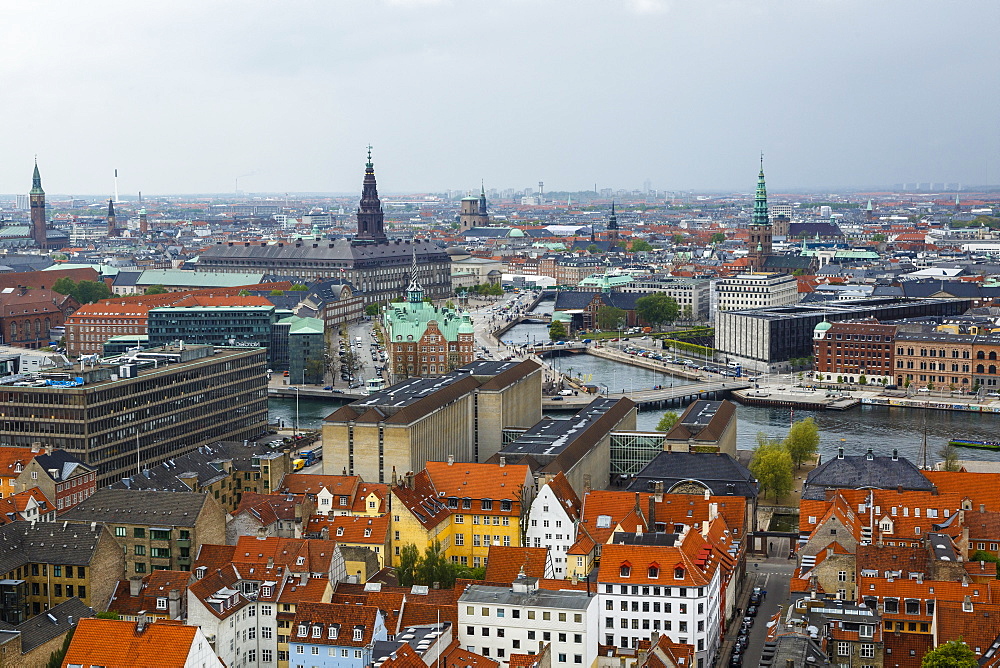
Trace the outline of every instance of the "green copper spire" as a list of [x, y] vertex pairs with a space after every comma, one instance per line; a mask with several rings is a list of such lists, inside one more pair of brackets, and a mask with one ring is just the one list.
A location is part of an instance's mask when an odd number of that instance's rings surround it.
[[367, 148], [368, 152], [367, 154], [367, 158], [366, 169], [373, 169], [372, 154], [372, 146], [368, 144]]
[[752, 218], [752, 225], [761, 225], [766, 226], [770, 225], [768, 213], [767, 197], [764, 172], [763, 169], [763, 154], [761, 154], [761, 167], [758, 177], [758, 181]]
[[44, 192], [42, 188], [40, 174], [37, 164], [37, 159], [35, 163], [32, 182], [32, 188], [30, 194], [44, 195]]

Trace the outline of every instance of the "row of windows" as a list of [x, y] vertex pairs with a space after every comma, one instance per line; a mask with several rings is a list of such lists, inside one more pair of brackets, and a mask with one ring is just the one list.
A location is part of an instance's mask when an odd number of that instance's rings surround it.
[[[622, 599], [619, 602], [620, 611], [626, 611], [639, 612], [641, 607], [641, 612], [648, 612], [661, 613], [661, 602], [655, 601], [642, 601], [628, 600]], [[672, 602], [662, 602], [662, 612], [668, 614], [672, 612]], [[678, 614], [687, 614], [689, 606], [685, 603], [678, 603]], [[606, 599], [605, 604], [605, 608], [608, 612], [614, 610], [614, 605], [615, 601], [612, 599]], [[696, 610], [699, 615], [704, 614], [704, 603], [698, 603]]]
[[[487, 617], [506, 618], [507, 609], [498, 607], [495, 610], [488, 607], [481, 607], [479, 616]], [[560, 622], [567, 622], [569, 619], [569, 613], [559, 611], [556, 615], [556, 620]], [[510, 611], [510, 617], [514, 619], [521, 619], [521, 610], [513, 607]], [[552, 620], [552, 611], [541, 611], [540, 619], [544, 621], [548, 621]], [[572, 618], [574, 623], [582, 623], [583, 619], [582, 613], [573, 613]], [[476, 607], [471, 605], [466, 607], [466, 614], [470, 616], [476, 616]], [[526, 610], [526, 619], [536, 619], [536, 610]]]
[[[705, 596], [704, 587], [693, 588], [683, 587], [677, 587], [675, 596], [673, 587], [645, 586], [640, 587], [635, 585], [630, 586], [626, 585], [619, 585], [619, 593], [622, 595], [629, 595], [636, 596], [640, 595], [640, 590], [642, 596], [660, 596], [662, 591], [662, 596], [683, 598], [688, 597], [690, 591], [690, 597], [701, 597]], [[605, 594], [614, 594], [614, 585], [605, 584]]]
[[[652, 620], [645, 618], [620, 618], [619, 623], [619, 628], [624, 629], [661, 630], [661, 620], [656, 619]], [[676, 631], [682, 633], [688, 633], [688, 621], [680, 620]], [[611, 629], [615, 628], [614, 617], [605, 617], [605, 629]], [[662, 620], [662, 630], [669, 631], [673, 630], [671, 620]], [[705, 629], [705, 624], [704, 620], [698, 620], [696, 628], [699, 633], [704, 633]]]

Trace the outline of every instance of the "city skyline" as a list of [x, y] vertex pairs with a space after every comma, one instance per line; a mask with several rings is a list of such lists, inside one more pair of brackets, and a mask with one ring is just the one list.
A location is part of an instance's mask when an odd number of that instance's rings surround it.
[[654, 190], [747, 191], [760, 150], [774, 191], [890, 188], [896, 183], [960, 183], [969, 187], [995, 184], [1000, 135], [988, 112], [998, 102], [991, 66], [1000, 54], [995, 44], [969, 38], [968, 26], [996, 24], [1000, 7], [988, 2], [967, 3], [960, 12], [937, 4], [840, 2], [743, 4], [714, 2], [690, 6], [650, 0], [622, 3], [495, 3], [486, 8], [451, 2], [400, 0], [343, 7], [248, 3], [237, 14], [225, 7], [183, 3], [166, 8], [58, 4], [42, 17], [31, 7], [16, 8], [0, 32], [19, 54], [0, 62], [6, 85], [22, 102], [7, 110], [10, 133], [0, 174], [0, 192], [26, 192], [31, 161], [37, 153], [47, 189], [53, 193], [113, 193], [116, 168], [121, 196], [211, 193], [354, 193], [368, 143], [375, 144], [374, 166], [386, 193], [436, 192], [485, 182], [501, 189], [529, 187], [543, 179], [547, 191], [638, 188], [648, 180]]

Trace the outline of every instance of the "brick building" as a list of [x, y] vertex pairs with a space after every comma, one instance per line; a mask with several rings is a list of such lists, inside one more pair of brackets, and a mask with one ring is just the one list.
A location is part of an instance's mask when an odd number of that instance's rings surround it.
[[879, 323], [875, 318], [870, 319], [835, 322], [823, 321], [816, 325], [813, 335], [814, 365], [816, 380], [822, 382], [858, 382], [863, 375], [868, 383], [892, 383], [893, 378], [896, 325]]
[[80, 305], [72, 297], [55, 292], [51, 289], [19, 287], [0, 288], [0, 343], [33, 349], [47, 346], [50, 340], [50, 328], [62, 326], [66, 315], [76, 309]]
[[67, 319], [65, 323], [67, 353], [72, 356], [101, 353], [105, 342], [112, 337], [125, 335], [136, 336], [147, 334], [147, 323], [150, 306], [133, 302], [106, 300], [98, 303], [83, 306]]

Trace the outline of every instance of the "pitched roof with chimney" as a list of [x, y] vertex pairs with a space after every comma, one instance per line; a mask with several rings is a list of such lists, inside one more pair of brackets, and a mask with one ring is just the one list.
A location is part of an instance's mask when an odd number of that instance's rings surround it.
[[709, 544], [697, 531], [689, 530], [679, 543], [671, 546], [654, 546], [609, 544], [604, 546], [597, 578], [598, 583], [621, 584], [654, 584], [670, 586], [705, 586], [709, 584], [720, 563]]
[[[136, 666], [156, 666], [160, 668], [184, 668], [199, 628], [165, 620], [146, 625], [120, 620], [88, 618], [80, 620], [61, 665], [102, 666], [109, 668], [132, 668]], [[223, 665], [219, 660], [214, 666]]]
[[149, 524], [181, 527], [194, 527], [201, 512], [209, 497], [203, 493], [141, 490], [125, 490], [104, 488], [98, 490], [91, 496], [62, 515], [62, 519], [80, 522], [99, 522], [113, 524]]
[[0, 524], [19, 520], [40, 520], [38, 516], [28, 516], [26, 512], [30, 505], [36, 507], [39, 516], [54, 512], [55, 507], [38, 488], [35, 487], [0, 499]]
[[576, 521], [580, 518], [582, 507], [582, 503], [563, 472], [559, 470], [546, 484], [554, 495], [559, 501], [562, 508], [571, 521]]
[[356, 543], [376, 545], [384, 545], [388, 538], [390, 519], [389, 515], [376, 516], [320, 515], [310, 517], [305, 529], [310, 535], [323, 533], [325, 537], [332, 541], [348, 543]]
[[134, 616], [142, 612], [166, 614], [169, 608], [156, 606], [158, 599], [169, 599], [171, 590], [179, 591], [181, 601], [185, 600], [188, 584], [192, 573], [185, 571], [157, 570], [142, 578], [138, 595], [132, 595], [130, 580], [119, 580], [108, 605], [108, 610], [124, 615]]
[[[296, 610], [289, 636], [290, 642], [361, 648], [372, 644], [377, 621], [381, 615], [380, 611], [374, 606], [327, 603], [303, 602], [296, 606]], [[318, 637], [313, 632], [317, 626], [321, 631]], [[354, 631], [361, 630], [360, 637], [356, 639]], [[330, 628], [336, 629], [331, 637]]]
[[649, 530], [642, 506], [643, 498], [641, 494], [618, 491], [593, 490], [584, 494], [581, 518], [578, 528], [582, 527], [595, 543], [604, 544], [608, 542], [619, 526], [628, 531], [634, 531], [637, 526], [644, 532]]
[[18, 476], [28, 462], [40, 454], [40, 452], [35, 452], [29, 447], [2, 446], [0, 449], [0, 478], [14, 478]]
[[336, 545], [336, 541], [323, 539], [304, 539], [277, 537], [268, 537], [263, 539], [253, 536], [240, 536], [232, 556], [232, 563], [258, 567], [267, 564], [284, 567], [291, 573], [328, 573]]
[[21, 653], [25, 654], [43, 644], [72, 630], [81, 619], [94, 617], [95, 611], [81, 602], [79, 598], [73, 597], [46, 610], [46, 615], [36, 615], [14, 628], [21, 633]]
[[406, 509], [427, 529], [435, 527], [450, 516], [451, 512], [444, 503], [440, 501], [436, 490], [428, 473], [424, 470], [414, 475], [405, 477], [403, 484], [391, 487], [391, 492]]

